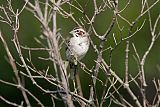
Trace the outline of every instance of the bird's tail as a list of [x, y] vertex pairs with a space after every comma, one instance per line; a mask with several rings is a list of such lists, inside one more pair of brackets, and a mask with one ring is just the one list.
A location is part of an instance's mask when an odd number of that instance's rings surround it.
[[70, 74], [70, 78], [73, 80], [75, 77], [78, 71], [78, 69], [77, 64], [71, 62], [69, 63], [70, 65], [70, 70], [71, 70]]

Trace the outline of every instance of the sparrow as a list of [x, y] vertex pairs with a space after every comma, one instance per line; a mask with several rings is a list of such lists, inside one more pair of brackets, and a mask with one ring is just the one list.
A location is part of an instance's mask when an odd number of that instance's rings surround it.
[[89, 34], [81, 27], [76, 27], [69, 33], [73, 36], [70, 38], [69, 39], [67, 43], [66, 52], [66, 57], [69, 62], [70, 70], [71, 70], [70, 73], [70, 78], [73, 79], [74, 79], [75, 76], [77, 72], [77, 68], [78, 62], [79, 61], [85, 56], [88, 51], [90, 43], [89, 40]]

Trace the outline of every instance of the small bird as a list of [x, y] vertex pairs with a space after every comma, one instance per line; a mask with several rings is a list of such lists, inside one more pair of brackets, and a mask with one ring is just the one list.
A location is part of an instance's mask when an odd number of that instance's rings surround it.
[[88, 38], [89, 34], [81, 27], [75, 27], [70, 33], [72, 36], [68, 41], [66, 49], [66, 57], [69, 62], [70, 67], [71, 71], [70, 76], [71, 79], [75, 79], [74, 78], [77, 72], [77, 66], [78, 62], [76, 61], [80, 61], [86, 54], [89, 48], [90, 43], [89, 40], [89, 36]]

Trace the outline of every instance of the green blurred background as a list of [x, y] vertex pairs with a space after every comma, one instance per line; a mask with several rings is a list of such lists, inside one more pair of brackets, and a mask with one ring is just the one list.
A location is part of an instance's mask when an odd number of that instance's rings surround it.
[[[34, 38], [39, 38], [47, 47], [46, 41], [40, 39], [41, 31], [41, 26], [37, 19], [33, 16], [34, 15], [25, 9], [20, 16], [20, 28], [18, 34], [19, 40], [21, 45], [29, 47], [43, 47], [37, 43]], [[152, 81], [151, 80], [160, 78], [160, 72], [157, 67], [159, 65], [160, 68], [160, 38], [158, 38], [155, 43], [150, 53], [147, 57], [145, 64], [145, 74], [148, 86], [147, 93], [148, 97], [152, 102], [153, 95], [155, 92]], [[151, 42], [151, 37], [148, 18], [148, 16], [146, 13], [136, 24], [134, 28], [134, 32], [143, 22], [145, 18], [146, 21], [142, 29], [138, 32], [130, 39], [130, 43], [134, 43], [141, 58]], [[124, 71], [125, 65], [124, 61], [125, 55], [125, 40], [114, 50], [112, 58], [112, 69], [122, 78], [124, 78]], [[11, 67], [7, 61], [7, 56], [3, 45], [0, 40], [0, 79], [11, 82], [14, 82], [14, 75]], [[109, 8], [107, 10], [98, 15], [95, 20], [94, 26], [98, 34], [102, 35], [106, 30], [110, 23], [112, 18], [112, 12]], [[23, 99], [20, 91], [15, 87], [8, 86], [4, 84], [0, 83], [0, 95], [11, 101], [16, 102], [19, 104]], [[43, 70], [50, 66], [49, 74], [55, 75], [53, 70], [51, 61], [46, 61], [38, 59], [37, 57], [46, 57], [48, 56], [47, 52], [41, 51], [32, 51], [32, 62], [39, 70]], [[0, 29], [15, 59], [21, 64], [20, 60], [13, 43], [11, 40], [13, 39], [13, 32], [11, 28], [7, 25], [1, 22], [0, 23]], [[141, 6], [141, 0], [131, 0], [130, 5], [120, 14], [131, 22], [139, 15]], [[60, 30], [61, 35], [65, 38], [69, 36], [68, 32], [72, 30], [76, 25], [71, 19], [64, 18], [58, 14], [57, 19], [57, 25]], [[42, 93], [37, 87], [33, 86], [31, 81], [29, 79], [25, 78], [26, 87], [47, 106], [51, 106], [50, 96], [46, 94], [42, 94]], [[135, 55], [132, 45], [130, 45], [129, 50], [130, 50], [129, 55], [129, 71], [134, 77], [138, 71], [138, 67], [133, 55]], [[85, 98], [89, 98], [89, 89], [90, 79], [87, 74], [83, 72], [79, 72], [82, 83], [82, 87]], [[95, 65], [95, 61], [97, 56], [92, 47], [90, 49], [86, 56], [82, 61], [90, 68]], [[115, 46], [112, 35], [114, 33], [118, 42], [120, 39], [120, 33], [118, 29], [117, 25], [115, 25], [107, 40], [105, 44], [105, 49], [111, 45], [113, 47]], [[160, 13], [160, 2], [151, 9], [151, 14], [152, 22], [154, 23], [156, 18]], [[127, 23], [122, 20], [123, 19], [118, 18], [119, 23], [121, 27], [124, 27], [122, 34], [125, 38], [127, 36], [129, 27]], [[93, 5], [92, 0], [89, 0], [88, 4], [86, 7], [86, 14], [91, 18], [94, 13], [94, 9]], [[12, 0], [12, 4], [15, 10], [17, 9], [21, 9], [24, 3], [23, 0]], [[52, 86], [45, 81], [41, 80], [36, 80], [46, 89], [51, 89], [55, 91], [56, 87]], [[75, 14], [74, 15], [77, 20], [83, 17], [81, 13], [72, 8], [72, 10]], [[119, 3], [119, 10], [123, 9], [128, 0], [120, 0]], [[102, 91], [101, 84], [97, 82], [97, 90], [98, 96], [101, 96]], [[99, 44], [98, 38], [93, 35], [90, 35], [91, 38], [98, 47]], [[103, 54], [103, 58], [109, 63], [109, 51], [107, 51]], [[100, 72], [99, 76], [102, 81], [106, 78], [102, 72]], [[83, 6], [86, 4], [87, 0], [77, 0]], [[0, 100], [0, 107], [10, 106]], [[65, 61], [64, 48], [61, 49], [61, 55]], [[56, 106], [63, 106], [62, 102], [56, 100]], [[23, 50], [24, 57], [28, 58], [28, 51]], [[6, 0], [1, 0], [0, 5], [6, 6]], [[157, 27], [156, 32], [160, 32], [160, 21]], [[65, 10], [69, 10], [69, 6], [67, 5], [62, 6]], [[37, 106], [36, 102], [30, 98], [34, 106]], [[97, 0], [98, 7], [103, 0]], [[148, 0], [150, 5], [154, 3], [154, 0]], [[136, 88], [132, 90], [138, 95], [139, 92], [136, 92]], [[124, 90], [122, 88], [121, 92], [125, 94]], [[84, 25], [88, 28], [87, 24]], [[20, 67], [19, 69], [23, 71]], [[130, 87], [134, 87], [134, 85]]]

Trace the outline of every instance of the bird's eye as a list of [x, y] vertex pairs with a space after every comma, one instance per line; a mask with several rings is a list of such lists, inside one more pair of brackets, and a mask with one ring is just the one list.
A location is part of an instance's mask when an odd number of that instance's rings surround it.
[[77, 33], [79, 33], [79, 30], [74, 31]]

